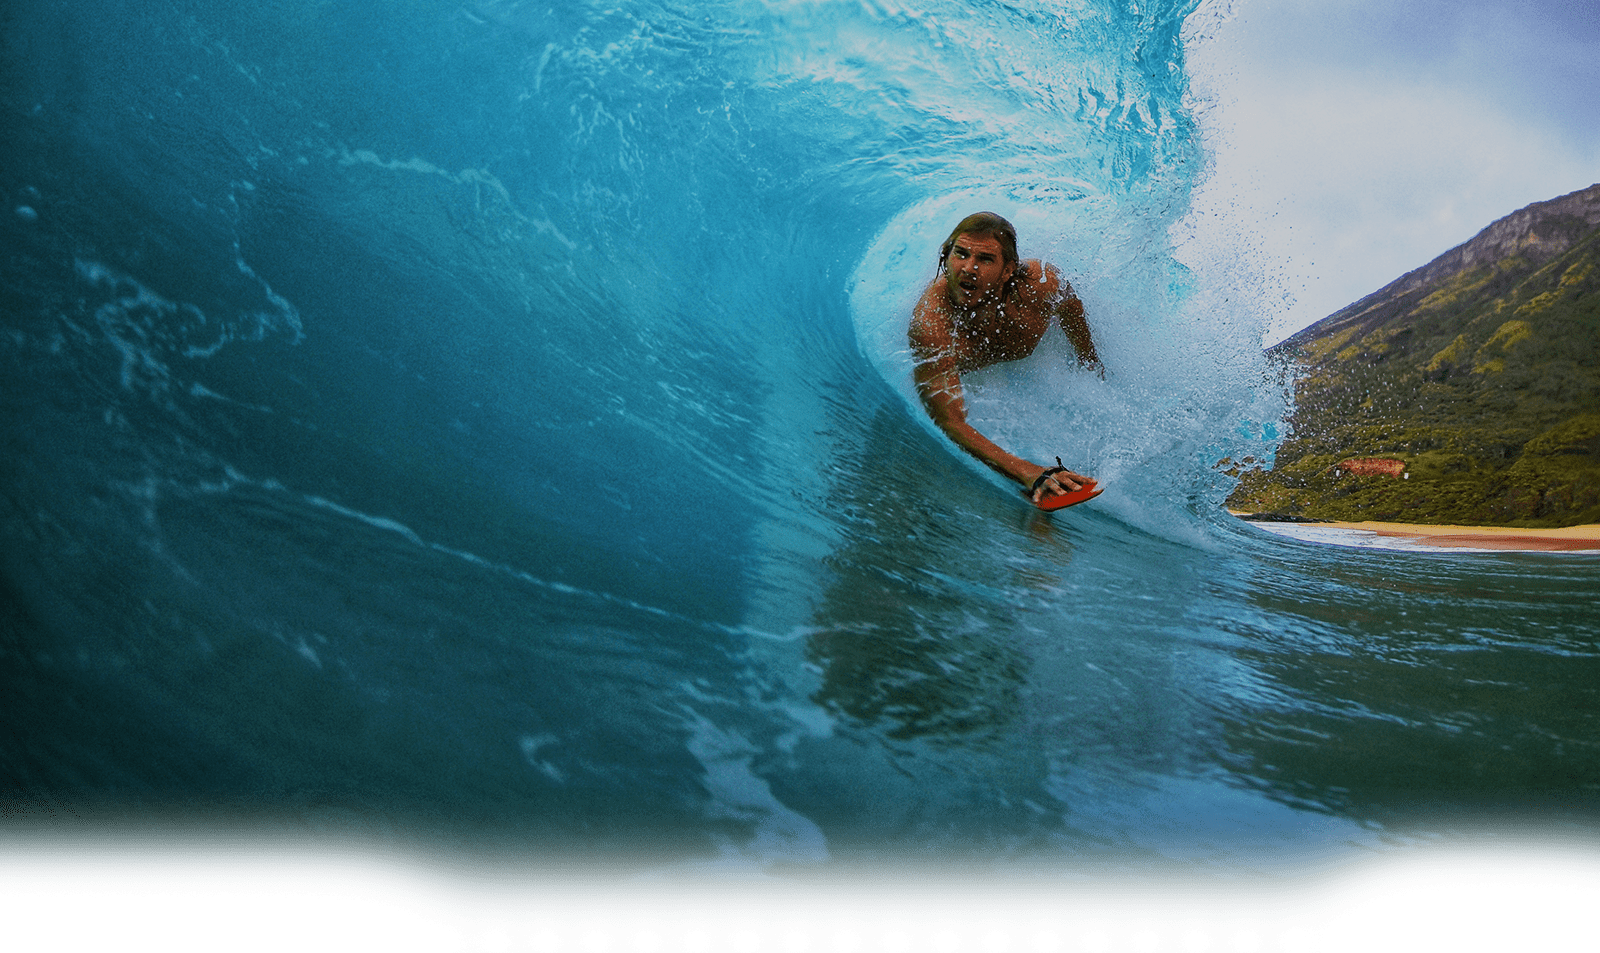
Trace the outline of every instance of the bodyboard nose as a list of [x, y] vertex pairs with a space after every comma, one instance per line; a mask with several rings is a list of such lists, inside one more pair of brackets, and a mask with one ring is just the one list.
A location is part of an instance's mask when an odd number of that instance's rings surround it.
[[1104, 491], [1102, 487], [1092, 481], [1081, 486], [1078, 490], [1067, 493], [1044, 497], [1034, 503], [1040, 510], [1053, 511], [1069, 507], [1094, 498]]

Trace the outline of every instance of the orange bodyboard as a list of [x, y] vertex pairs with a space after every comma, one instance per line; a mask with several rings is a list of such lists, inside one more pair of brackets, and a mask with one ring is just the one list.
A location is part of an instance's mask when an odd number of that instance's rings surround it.
[[1042, 510], [1051, 511], [1066, 508], [1091, 499], [1099, 495], [1104, 489], [1097, 484], [1091, 481], [1082, 485], [1079, 490], [1067, 493], [1044, 497], [1033, 504]]

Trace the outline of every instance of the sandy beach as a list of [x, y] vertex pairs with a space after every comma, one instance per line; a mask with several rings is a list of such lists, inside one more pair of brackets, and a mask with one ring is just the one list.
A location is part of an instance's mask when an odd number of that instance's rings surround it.
[[1350, 523], [1334, 522], [1323, 525], [1370, 531], [1379, 535], [1413, 539], [1424, 544], [1441, 547], [1533, 551], [1571, 551], [1600, 550], [1600, 523], [1555, 529], [1511, 527], [1485, 527], [1450, 525], [1429, 525], [1365, 521]]
[[1329, 527], [1370, 532], [1382, 536], [1409, 539], [1421, 544], [1445, 548], [1462, 548], [1544, 552], [1600, 551], [1600, 523], [1553, 529], [1414, 524], [1372, 521], [1354, 522], [1329, 521], [1305, 525]]

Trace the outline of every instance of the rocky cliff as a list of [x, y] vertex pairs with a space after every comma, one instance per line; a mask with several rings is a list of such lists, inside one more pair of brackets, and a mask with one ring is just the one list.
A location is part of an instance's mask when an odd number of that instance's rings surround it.
[[1237, 510], [1303, 518], [1542, 526], [1600, 522], [1600, 184], [1564, 197], [1532, 205], [1495, 222], [1468, 242], [1277, 345], [1272, 352], [1295, 368], [1295, 410], [1271, 470], [1227, 467], [1241, 477], [1228, 505]]

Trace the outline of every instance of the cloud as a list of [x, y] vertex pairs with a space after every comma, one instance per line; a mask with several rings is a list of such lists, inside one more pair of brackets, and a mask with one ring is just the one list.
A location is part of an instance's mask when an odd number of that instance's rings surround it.
[[1428, 0], [1391, 7], [1306, 0], [1278, 0], [1253, 6], [1190, 56], [1216, 162], [1203, 202], [1246, 224], [1265, 257], [1281, 260], [1281, 279], [1297, 302], [1271, 315], [1270, 342], [1325, 316], [1460, 243], [1494, 220], [1529, 203], [1556, 197], [1600, 180], [1600, 24], [1573, 15], [1569, 4], [1544, 2], [1443, 4]]

